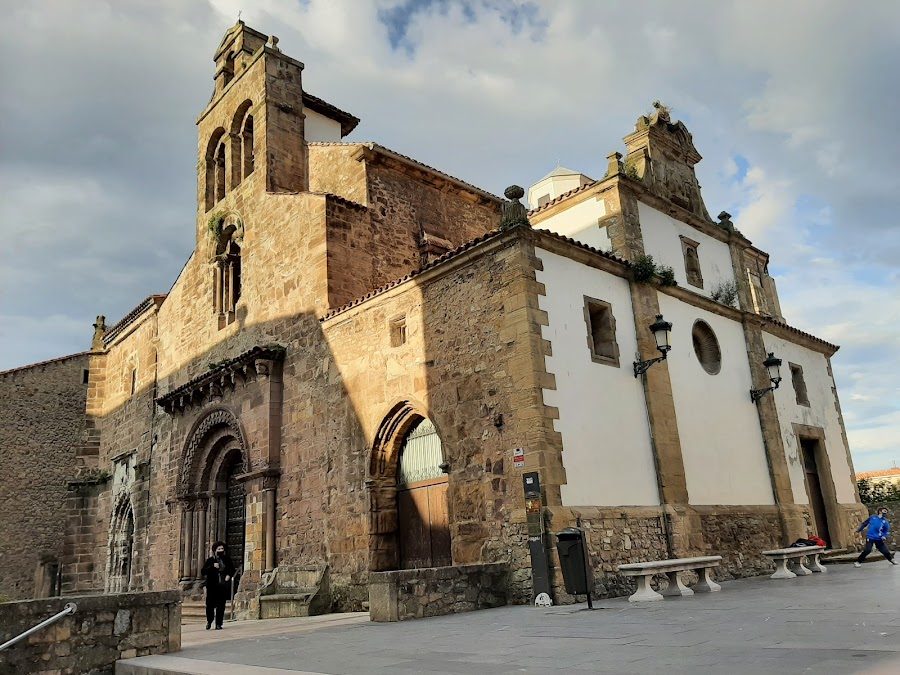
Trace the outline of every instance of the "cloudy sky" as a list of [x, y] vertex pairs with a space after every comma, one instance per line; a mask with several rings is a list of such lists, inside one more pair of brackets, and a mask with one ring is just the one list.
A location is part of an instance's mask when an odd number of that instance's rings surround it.
[[195, 119], [212, 94], [213, 50], [240, 10], [247, 24], [280, 38], [282, 50], [306, 63], [303, 88], [363, 118], [350, 140], [376, 141], [499, 194], [511, 182], [527, 186], [560, 163], [596, 178], [603, 175], [608, 152], [624, 149], [621, 139], [657, 98], [687, 124], [704, 159], [697, 168], [710, 214], [731, 211], [737, 225], [755, 244], [771, 253], [785, 315], [791, 324], [843, 346], [833, 363], [858, 471], [900, 464], [900, 229], [897, 225], [900, 146], [900, 3], [887, 0], [857, 4], [836, 0], [671, 2], [464, 0], [0, 0], [4, 22], [0, 82], [0, 370], [83, 350], [89, 346], [95, 314], [115, 322], [147, 295], [167, 291], [193, 246], [196, 155]]

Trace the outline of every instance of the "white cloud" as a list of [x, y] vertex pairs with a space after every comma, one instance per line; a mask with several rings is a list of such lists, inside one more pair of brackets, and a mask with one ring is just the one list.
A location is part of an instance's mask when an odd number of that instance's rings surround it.
[[[247, 24], [280, 37], [282, 50], [306, 63], [304, 87], [363, 118], [354, 139], [376, 140], [499, 194], [511, 182], [526, 185], [552, 168], [557, 159], [590, 175], [603, 175], [607, 152], [622, 149], [621, 138], [658, 97], [686, 121], [705, 160], [697, 167], [710, 213], [729, 210], [742, 231], [771, 253], [788, 321], [843, 345], [834, 362], [852, 441], [863, 461], [880, 461], [900, 427], [893, 414], [900, 398], [887, 373], [896, 372], [900, 309], [891, 292], [899, 280], [900, 236], [894, 213], [900, 173], [887, 169], [889, 158], [900, 156], [900, 129], [888, 121], [900, 102], [893, 64], [900, 62], [900, 4], [884, 0], [859, 7], [836, 0], [668, 3], [485, 0], [415, 3], [400, 48], [392, 50], [382, 12], [411, 4], [395, 0], [257, 0], [131, 0], [127, 3], [7, 0], [0, 59], [18, 66], [3, 71], [0, 126], [1, 235], [16, 246], [12, 260], [0, 260], [3, 285], [25, 290], [11, 301], [20, 330], [5, 336], [2, 368], [83, 348], [83, 341], [41, 343], [41, 317], [59, 315], [81, 324], [87, 338], [95, 313], [119, 317], [149, 293], [166, 291], [193, 245], [196, 145], [193, 121], [212, 93], [212, 52], [240, 9]], [[736, 155], [746, 158], [750, 168], [741, 181]]]

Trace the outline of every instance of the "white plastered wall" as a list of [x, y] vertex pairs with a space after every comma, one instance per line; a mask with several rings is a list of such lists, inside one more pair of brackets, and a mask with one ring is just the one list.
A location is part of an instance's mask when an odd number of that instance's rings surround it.
[[545, 196], [549, 196], [551, 200], [590, 181], [584, 174], [573, 173], [548, 177], [532, 185], [529, 189], [527, 195], [528, 202], [531, 208], [536, 208], [540, 199]]
[[[805, 477], [798, 441], [792, 425], [796, 423], [824, 429], [826, 450], [829, 458], [837, 499], [841, 503], [855, 503], [856, 499], [853, 476], [849, 466], [833, 391], [834, 383], [828, 372], [827, 358], [822, 354], [764, 332], [763, 337], [766, 351], [773, 353], [783, 361], [781, 369], [782, 381], [779, 388], [766, 396], [774, 396], [787, 459], [794, 501], [799, 504], [808, 504], [808, 498], [805, 485]], [[810, 406], [805, 406], [797, 403], [789, 363], [793, 363], [802, 367]]]
[[[758, 414], [749, 394], [752, 384], [743, 329], [740, 323], [693, 306], [659, 292], [659, 305], [665, 319], [673, 324], [668, 362], [690, 503], [696, 505], [772, 505], [774, 498]], [[722, 355], [720, 371], [713, 376], [704, 370], [694, 353], [692, 335], [694, 323], [698, 319], [706, 322], [716, 335]]]
[[339, 122], [332, 120], [308, 108], [304, 108], [304, 114], [306, 118], [304, 124], [304, 137], [307, 142], [339, 142], [342, 140], [341, 133], [341, 126]]
[[536, 229], [545, 229], [571, 238], [605, 252], [610, 252], [612, 248], [611, 242], [607, 229], [599, 226], [599, 220], [606, 215], [605, 200], [591, 197], [550, 217], [537, 225]]
[[[540, 308], [547, 312], [549, 325], [542, 327], [542, 336], [551, 342], [552, 356], [546, 358], [547, 370], [555, 376], [556, 389], [543, 391], [545, 404], [558, 408], [559, 414], [554, 427], [562, 435], [564, 465], [568, 483], [561, 488], [563, 504], [569, 506], [585, 505], [598, 506], [659, 505], [658, 490], [641, 383], [633, 375], [631, 363], [637, 347], [630, 291], [626, 280], [538, 248], [536, 254], [543, 264], [543, 270], [537, 272], [537, 280], [545, 285], [546, 294], [538, 297]], [[616, 338], [620, 352], [619, 367], [593, 362], [588, 344], [588, 330], [584, 315], [584, 295], [609, 303], [616, 321]]]
[[[679, 285], [689, 290], [709, 297], [714, 289], [721, 283], [736, 281], [728, 244], [718, 240], [649, 206], [639, 202], [638, 207], [641, 230], [645, 253], [651, 255], [657, 264], [672, 267]], [[686, 274], [681, 236], [699, 243], [698, 254], [703, 280], [703, 288], [699, 288], [688, 283]]]

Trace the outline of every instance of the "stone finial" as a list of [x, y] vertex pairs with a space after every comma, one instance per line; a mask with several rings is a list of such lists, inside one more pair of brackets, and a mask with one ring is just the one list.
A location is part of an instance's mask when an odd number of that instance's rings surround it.
[[663, 104], [659, 100], [655, 100], [652, 105], [656, 110], [656, 115], [659, 120], [665, 122], [671, 122], [671, 108]]
[[269, 47], [276, 51], [281, 51], [278, 46], [279, 38], [273, 35], [269, 37]]
[[731, 219], [731, 215], [725, 211], [723, 211], [718, 215], [719, 221], [718, 225], [723, 229], [729, 232], [734, 232], [735, 228]]
[[621, 161], [623, 157], [622, 153], [616, 152], [607, 155], [608, 165], [607, 176], [613, 176], [624, 172], [624, 165]]
[[94, 329], [94, 333], [91, 346], [91, 351], [102, 351], [105, 347], [103, 340], [103, 335], [106, 333], [105, 316], [101, 315], [97, 315], [96, 321], [93, 325]]
[[501, 215], [500, 230], [506, 230], [518, 225], [531, 226], [527, 216], [527, 209], [519, 200], [523, 197], [525, 193], [522, 187], [515, 185], [511, 185], [504, 191], [504, 195], [509, 201], [501, 203]]

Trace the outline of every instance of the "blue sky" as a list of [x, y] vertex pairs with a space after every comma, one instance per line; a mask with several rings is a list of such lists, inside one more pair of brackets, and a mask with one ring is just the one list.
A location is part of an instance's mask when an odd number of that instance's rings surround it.
[[598, 178], [604, 173], [607, 153], [624, 148], [621, 139], [657, 98], [687, 124], [704, 159], [697, 169], [709, 213], [726, 210], [754, 244], [770, 252], [787, 321], [842, 346], [833, 362], [857, 470], [870, 470], [900, 462], [900, 390], [894, 374], [900, 371], [900, 232], [896, 217], [900, 180], [900, 128], [891, 122], [900, 102], [895, 72], [900, 61], [900, 2], [867, 2], [865, 11], [839, 0], [669, 3], [483, 0], [256, 0], [85, 0], [81, 2], [1, 0], [7, 29], [0, 56], [15, 67], [1, 72], [0, 233], [5, 244], [0, 262], [0, 370], [86, 349], [97, 313], [116, 321], [150, 293], [166, 292], [193, 248], [197, 117], [212, 93], [213, 50], [240, 10], [246, 23], [280, 38], [283, 50], [306, 63], [303, 88], [363, 118], [350, 140], [374, 140], [499, 194], [511, 182], [526, 186], [556, 166], [556, 162]]

